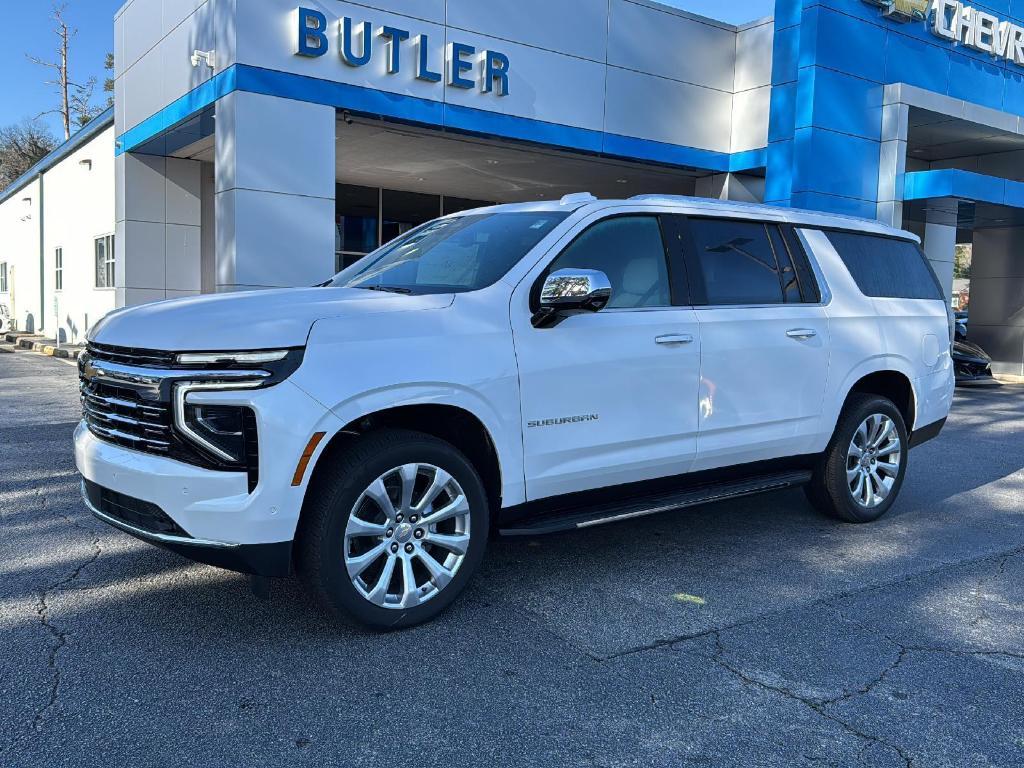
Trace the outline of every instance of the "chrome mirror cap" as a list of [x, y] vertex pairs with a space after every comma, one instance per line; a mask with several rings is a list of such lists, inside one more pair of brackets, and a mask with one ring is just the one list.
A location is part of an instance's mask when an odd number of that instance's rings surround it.
[[603, 271], [584, 269], [562, 269], [548, 275], [544, 282], [540, 295], [539, 308], [533, 318], [533, 324], [537, 327], [549, 327], [557, 323], [559, 318], [566, 313], [585, 311], [596, 312], [605, 308], [611, 299], [612, 289], [607, 275]]

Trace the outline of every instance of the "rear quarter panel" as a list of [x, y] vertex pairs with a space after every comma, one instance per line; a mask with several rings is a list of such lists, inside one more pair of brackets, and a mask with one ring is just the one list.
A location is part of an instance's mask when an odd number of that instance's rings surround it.
[[818, 230], [803, 229], [800, 234], [810, 249], [831, 294], [827, 310], [832, 348], [824, 398], [821, 429], [819, 433], [817, 450], [823, 450], [831, 437], [846, 399], [853, 386], [863, 377], [879, 371], [896, 371], [907, 377], [915, 391], [915, 426], [922, 426], [945, 416], [951, 399], [952, 368], [949, 353], [947, 322], [944, 303], [940, 301], [871, 298], [863, 295], [825, 234]]

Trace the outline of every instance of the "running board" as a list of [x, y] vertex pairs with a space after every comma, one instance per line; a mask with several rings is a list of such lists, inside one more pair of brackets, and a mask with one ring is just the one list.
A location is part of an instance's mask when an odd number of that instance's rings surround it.
[[758, 476], [736, 481], [724, 482], [645, 496], [628, 500], [589, 506], [585, 508], [568, 508], [498, 530], [502, 536], [531, 536], [584, 528], [646, 516], [806, 484], [811, 478], [812, 472], [804, 470]]

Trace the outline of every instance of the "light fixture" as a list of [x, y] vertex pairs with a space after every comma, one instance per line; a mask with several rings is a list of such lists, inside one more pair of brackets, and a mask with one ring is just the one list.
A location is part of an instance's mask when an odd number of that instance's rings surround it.
[[288, 356], [288, 350], [273, 350], [269, 351], [239, 352], [222, 352], [179, 353], [176, 357], [177, 362], [184, 365], [195, 364], [257, 364], [275, 362], [282, 360]]
[[213, 50], [207, 51], [195, 50], [190, 58], [191, 63], [194, 68], [198, 68], [203, 61], [211, 69], [215, 69], [215, 51]]
[[88, 171], [92, 171], [92, 159], [84, 159], [79, 161], [79, 166], [83, 168], [84, 170]]
[[624, 184], [628, 183], [628, 180], [626, 179], [618, 179], [617, 178], [616, 183], [620, 184]]

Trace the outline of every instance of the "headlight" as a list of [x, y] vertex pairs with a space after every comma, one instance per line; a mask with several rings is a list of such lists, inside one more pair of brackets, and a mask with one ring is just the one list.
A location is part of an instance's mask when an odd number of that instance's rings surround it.
[[231, 379], [243, 378], [239, 372], [252, 371], [254, 376], [262, 377], [262, 386], [272, 386], [286, 379], [294, 373], [301, 364], [304, 356], [304, 348], [289, 349], [215, 352], [180, 352], [175, 355], [176, 369], [195, 370], [197, 379], [215, 378], [218, 373], [222, 374], [229, 373]]
[[256, 442], [255, 416], [250, 408], [244, 406], [189, 403], [189, 394], [199, 391], [226, 391], [259, 388], [262, 381], [235, 381], [230, 382], [177, 382], [174, 386], [174, 422], [179, 432], [190, 441], [223, 462], [233, 465], [246, 466], [248, 456], [255, 454]]
[[176, 356], [177, 363], [185, 365], [249, 365], [276, 362], [285, 359], [289, 354], [290, 350], [274, 350], [270, 351], [240, 352], [219, 352], [181, 353]]
[[211, 448], [216, 448], [221, 457], [234, 463], [243, 464], [246, 455], [244, 427], [245, 417], [252, 413], [251, 409], [233, 406], [191, 405], [186, 403], [185, 412], [185, 419], [191, 429]]

